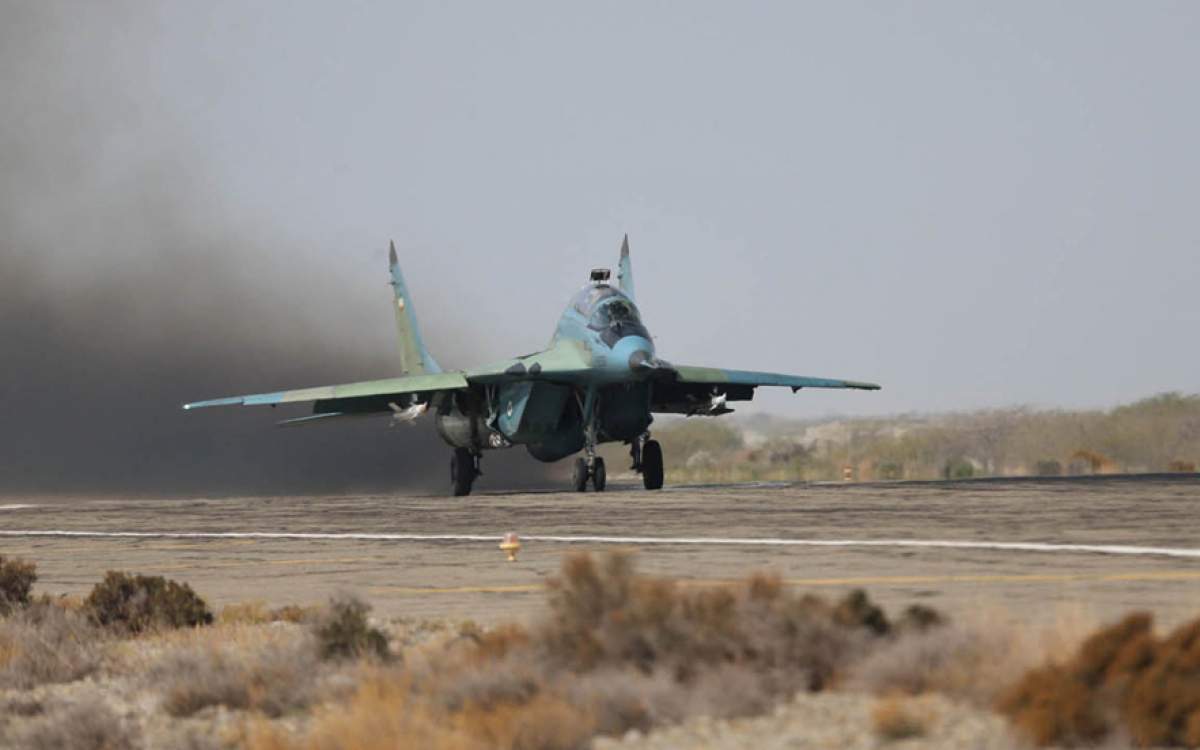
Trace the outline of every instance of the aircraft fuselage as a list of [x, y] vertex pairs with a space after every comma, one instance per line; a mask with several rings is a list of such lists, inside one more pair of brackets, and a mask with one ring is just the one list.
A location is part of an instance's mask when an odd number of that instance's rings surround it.
[[[589, 407], [595, 409], [597, 442], [632, 441], [645, 432], [652, 420], [649, 382], [657, 361], [653, 341], [632, 300], [609, 285], [593, 285], [576, 294], [560, 318], [548, 348], [514, 366], [533, 378], [490, 387], [484, 386], [443, 403], [437, 411], [438, 432], [450, 446], [480, 450], [506, 448], [516, 444], [526, 445], [531, 456], [550, 463], [580, 451], [585, 445], [584, 415]], [[542, 362], [561, 358], [578, 360], [587, 367], [578, 375], [536, 379]]]

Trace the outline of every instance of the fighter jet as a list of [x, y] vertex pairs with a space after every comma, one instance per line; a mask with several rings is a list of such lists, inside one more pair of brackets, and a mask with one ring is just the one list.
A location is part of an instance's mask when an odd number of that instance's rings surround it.
[[184, 404], [185, 410], [219, 406], [246, 406], [312, 403], [312, 415], [282, 421], [281, 425], [311, 424], [334, 419], [375, 414], [391, 415], [394, 421], [411, 421], [431, 412], [441, 438], [454, 449], [450, 464], [452, 494], [467, 496], [480, 473], [483, 452], [521, 445], [538, 461], [555, 462], [575, 454], [571, 486], [582, 493], [590, 483], [597, 493], [606, 489], [606, 466], [595, 450], [601, 443], [620, 442], [629, 445], [633, 470], [640, 474], [646, 490], [659, 490], [664, 482], [663, 451], [648, 431], [656, 413], [714, 417], [732, 412], [728, 403], [751, 400], [758, 386], [877, 390], [881, 386], [865, 382], [675, 364], [659, 357], [654, 342], [636, 306], [633, 272], [627, 235], [621, 246], [616, 286], [610, 283], [610, 269], [592, 269], [589, 283], [576, 293], [561, 316], [548, 346], [541, 351], [473, 369], [444, 372], [424, 345], [413, 304], [398, 263], [394, 243], [389, 247], [389, 263], [400, 349], [400, 376], [387, 379], [215, 399]]

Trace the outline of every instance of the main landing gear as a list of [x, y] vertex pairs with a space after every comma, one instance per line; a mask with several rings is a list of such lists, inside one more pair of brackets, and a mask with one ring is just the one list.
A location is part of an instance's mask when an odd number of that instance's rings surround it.
[[465, 496], [470, 494], [475, 478], [482, 474], [480, 467], [480, 455], [465, 448], [455, 448], [451, 462], [451, 476], [453, 496]]
[[663, 485], [663, 456], [661, 445], [656, 441], [649, 438], [648, 432], [631, 442], [631, 448], [630, 452], [633, 462], [631, 469], [642, 474], [644, 487], [648, 490], [659, 490]]

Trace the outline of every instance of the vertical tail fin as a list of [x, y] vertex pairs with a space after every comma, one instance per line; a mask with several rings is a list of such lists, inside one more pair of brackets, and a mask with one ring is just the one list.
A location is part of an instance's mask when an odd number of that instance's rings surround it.
[[389, 248], [389, 267], [391, 279], [390, 283], [394, 292], [395, 311], [400, 349], [401, 370], [403, 374], [440, 373], [441, 368], [425, 348], [422, 340], [413, 305], [399, 266], [393, 240]]
[[632, 300], [635, 300], [634, 283], [632, 267], [629, 250], [628, 235], [625, 234], [621, 248], [618, 275], [618, 284], [621, 291]]

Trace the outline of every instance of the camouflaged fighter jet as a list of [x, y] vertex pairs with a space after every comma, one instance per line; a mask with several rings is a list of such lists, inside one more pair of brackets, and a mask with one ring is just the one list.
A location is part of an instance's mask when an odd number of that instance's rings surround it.
[[553, 462], [583, 451], [574, 461], [572, 487], [583, 492], [590, 481], [596, 492], [605, 490], [606, 464], [596, 453], [597, 444], [620, 441], [629, 445], [634, 470], [641, 473], [645, 489], [656, 490], [663, 486], [663, 452], [648, 430], [655, 412], [710, 417], [730, 413], [729, 402], [751, 400], [758, 386], [879, 390], [873, 383], [672, 364], [658, 357], [653, 340], [635, 305], [634, 282], [627, 235], [621, 247], [617, 285], [611, 286], [609, 269], [592, 269], [589, 284], [575, 295], [560, 319], [547, 349], [494, 364], [450, 373], [442, 370], [423, 344], [413, 305], [391, 244], [389, 258], [400, 347], [401, 376], [387, 379], [217, 399], [186, 404], [184, 410], [217, 406], [313, 403], [313, 415], [282, 421], [281, 425], [307, 424], [345, 417], [390, 413], [395, 421], [412, 421], [431, 410], [441, 437], [454, 449], [450, 470], [454, 496], [469, 495], [484, 451], [522, 444], [538, 461]]

